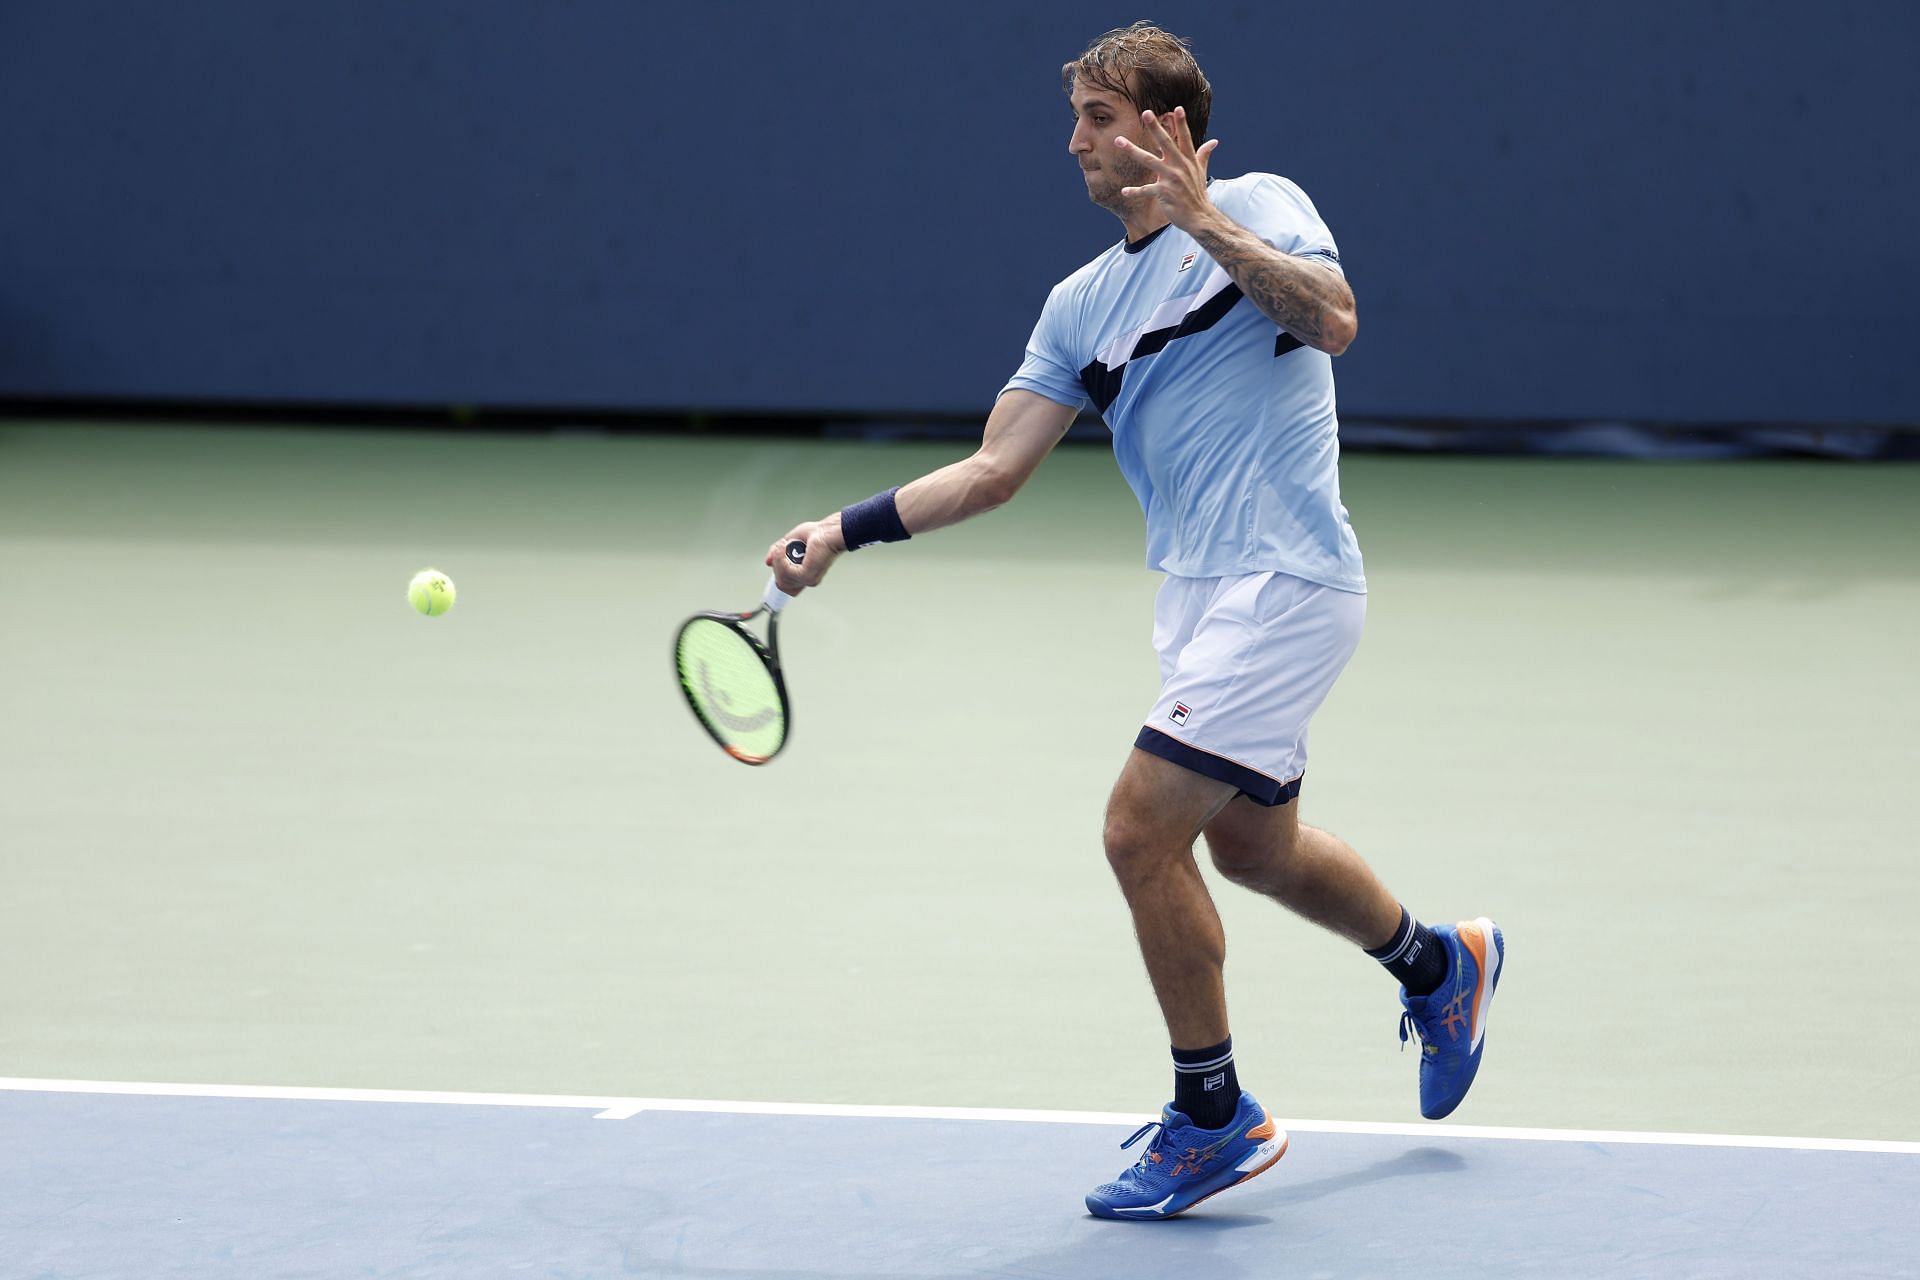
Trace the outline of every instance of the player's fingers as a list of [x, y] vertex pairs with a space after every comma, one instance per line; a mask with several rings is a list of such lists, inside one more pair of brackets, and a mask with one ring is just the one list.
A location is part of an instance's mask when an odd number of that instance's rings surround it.
[[1196, 154], [1196, 158], [1200, 166], [1203, 177], [1206, 172], [1208, 163], [1211, 155], [1218, 145], [1218, 139], [1211, 139], [1201, 145]]
[[1173, 121], [1170, 132], [1175, 144], [1183, 154], [1194, 154], [1195, 150], [1184, 106], [1174, 108]]
[[810, 543], [814, 529], [805, 524], [794, 528], [781, 538], [774, 541], [770, 546], [764, 563], [775, 570], [776, 576], [784, 581], [798, 581], [797, 575], [793, 575], [794, 566], [786, 553], [787, 546], [796, 540]]
[[792, 566], [782, 555], [775, 558], [771, 563], [775, 582], [781, 591], [789, 595], [796, 595], [811, 584], [805, 576], [804, 571]]
[[1169, 125], [1159, 116], [1149, 111], [1143, 113], [1143, 121], [1150, 141], [1156, 146], [1163, 156], [1170, 158], [1178, 148]]
[[1114, 143], [1117, 149], [1137, 157], [1140, 163], [1161, 172], [1171, 172], [1170, 168], [1159, 155], [1124, 138], [1117, 138]]
[[1178, 171], [1147, 150], [1137, 146], [1132, 146], [1127, 149], [1127, 154], [1149, 171], [1150, 175], [1145, 183], [1139, 185], [1147, 186], [1165, 179], [1177, 178]]

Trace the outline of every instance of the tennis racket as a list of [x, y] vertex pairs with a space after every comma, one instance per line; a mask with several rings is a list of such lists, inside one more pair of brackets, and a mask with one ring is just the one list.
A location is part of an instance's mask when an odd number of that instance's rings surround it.
[[[675, 665], [680, 687], [696, 719], [721, 748], [735, 759], [752, 766], [768, 763], [785, 745], [791, 721], [791, 710], [778, 658], [778, 622], [781, 610], [793, 600], [770, 577], [760, 606], [745, 613], [707, 612], [694, 615], [681, 625], [675, 637]], [[745, 626], [763, 612], [768, 615], [766, 643], [762, 644]], [[785, 555], [796, 566], [803, 562], [807, 544], [795, 539], [786, 545]]]

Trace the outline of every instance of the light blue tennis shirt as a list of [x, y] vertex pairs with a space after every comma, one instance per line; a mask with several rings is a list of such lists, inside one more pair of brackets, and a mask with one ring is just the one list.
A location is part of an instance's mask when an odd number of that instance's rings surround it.
[[[1135, 244], [1117, 244], [1053, 288], [1008, 389], [1024, 389], [1077, 409], [1091, 400], [1113, 433], [1115, 456], [1146, 517], [1148, 567], [1181, 577], [1220, 577], [1275, 570], [1344, 591], [1365, 592], [1362, 558], [1339, 492], [1337, 425], [1331, 356], [1303, 344], [1264, 316], [1190, 236], [1170, 225]], [[1305, 194], [1285, 177], [1255, 173], [1211, 182], [1208, 195], [1218, 209], [1277, 249], [1341, 269], [1334, 239]]]

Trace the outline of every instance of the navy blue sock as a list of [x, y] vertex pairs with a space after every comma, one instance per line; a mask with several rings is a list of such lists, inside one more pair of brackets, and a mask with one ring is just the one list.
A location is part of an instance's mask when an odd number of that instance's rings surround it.
[[1171, 1049], [1175, 1065], [1175, 1086], [1174, 1109], [1183, 1113], [1198, 1126], [1207, 1129], [1219, 1129], [1227, 1125], [1237, 1109], [1240, 1092], [1232, 1054], [1231, 1036], [1213, 1047], [1196, 1050]]
[[1391, 942], [1379, 950], [1369, 950], [1366, 954], [1381, 962], [1391, 975], [1400, 981], [1410, 996], [1428, 995], [1440, 986], [1448, 971], [1448, 961], [1445, 949], [1431, 929], [1419, 922], [1402, 906], [1400, 923]]

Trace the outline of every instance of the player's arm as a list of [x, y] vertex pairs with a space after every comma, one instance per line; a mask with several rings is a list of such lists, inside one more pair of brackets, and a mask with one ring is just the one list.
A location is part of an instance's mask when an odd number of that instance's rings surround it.
[[[1005, 504], [1020, 490], [1073, 422], [1078, 410], [1029, 391], [1015, 388], [1000, 395], [985, 424], [982, 442], [975, 454], [914, 480], [891, 493], [797, 526], [772, 544], [767, 557], [782, 590], [790, 594], [819, 582], [837, 557], [848, 550], [844, 521], [849, 515], [861, 525], [857, 532], [879, 532], [887, 541], [946, 527]], [[804, 565], [793, 567], [784, 554], [785, 545], [796, 538], [808, 544]]]
[[1188, 234], [1229, 274], [1242, 292], [1266, 317], [1306, 344], [1334, 356], [1342, 355], [1357, 334], [1355, 299], [1343, 276], [1330, 267], [1275, 249], [1211, 205], [1213, 215]]
[[1168, 218], [1196, 241], [1264, 315], [1304, 343], [1334, 356], [1344, 353], [1358, 332], [1355, 299], [1343, 276], [1331, 267], [1277, 250], [1219, 210], [1207, 197], [1206, 162], [1219, 140], [1210, 140], [1195, 150], [1182, 107], [1164, 118], [1142, 113], [1148, 136], [1161, 153], [1155, 156], [1120, 139], [1117, 144], [1128, 148], [1156, 174], [1154, 183], [1122, 189], [1122, 195], [1159, 201]]

